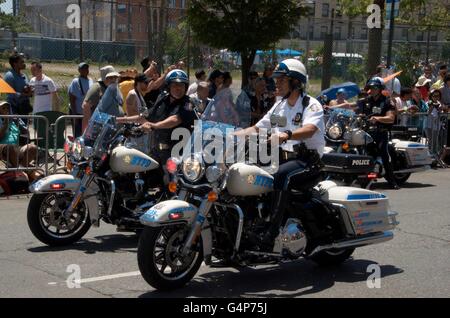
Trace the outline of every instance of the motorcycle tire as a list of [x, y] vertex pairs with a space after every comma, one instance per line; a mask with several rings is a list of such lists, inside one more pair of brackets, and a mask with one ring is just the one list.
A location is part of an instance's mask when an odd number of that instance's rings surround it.
[[28, 226], [35, 237], [43, 243], [51, 247], [68, 246], [78, 241], [90, 230], [91, 224], [88, 211], [84, 205], [84, 212], [85, 214], [80, 224], [76, 224], [74, 228], [66, 235], [63, 234], [59, 236], [50, 232], [49, 228], [46, 230], [41, 217], [41, 210], [43, 206], [50, 197], [57, 195], [54, 193], [49, 194], [34, 194], [32, 197], [28, 206], [27, 215]]
[[410, 177], [411, 175], [411, 173], [407, 173], [405, 174], [396, 174], [394, 175], [397, 185], [401, 186], [405, 184]]
[[[142, 275], [146, 282], [157, 290], [168, 291], [177, 289], [186, 285], [195, 275], [198, 271], [203, 261], [203, 251], [202, 244], [200, 239], [198, 251], [194, 252], [195, 254], [192, 260], [188, 265], [187, 269], [178, 276], [173, 276], [173, 274], [164, 274], [167, 263], [167, 256], [174, 254], [167, 251], [168, 246], [164, 247], [161, 253], [157, 256], [155, 256], [155, 248], [160, 248], [163, 244], [161, 240], [164, 231], [172, 228], [167, 235], [167, 240], [172, 242], [173, 236], [178, 233], [177, 226], [167, 226], [169, 227], [155, 228], [146, 227], [140, 236], [137, 255], [139, 268]], [[162, 254], [164, 258], [165, 266], [156, 262]], [[183, 240], [180, 240], [179, 244], [183, 244]], [[158, 269], [157, 265], [161, 265], [161, 269]]]
[[340, 264], [347, 260], [353, 253], [355, 249], [353, 248], [348, 248], [350, 249], [338, 250], [334, 250], [322, 251], [315, 255], [310, 258], [313, 261], [320, 266], [335, 266]]

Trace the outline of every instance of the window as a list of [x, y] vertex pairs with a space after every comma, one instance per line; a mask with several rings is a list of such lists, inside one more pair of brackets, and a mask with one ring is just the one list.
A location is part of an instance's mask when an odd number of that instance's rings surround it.
[[436, 31], [432, 32], [430, 34], [430, 41], [438, 41], [438, 32]]
[[408, 38], [408, 28], [403, 28], [402, 31], [402, 37], [404, 38]]
[[119, 24], [118, 23], [117, 28], [118, 33], [122, 33], [126, 32], [127, 28], [128, 27], [124, 24]]
[[176, 0], [169, 0], [169, 8], [175, 8], [176, 6]]
[[181, 0], [181, 8], [184, 8], [182, 9], [186, 8], [186, 0]]
[[329, 4], [325, 3], [323, 3], [322, 6], [322, 17], [329, 17]]
[[309, 30], [309, 35], [310, 39], [313, 39], [314, 37], [314, 26], [312, 25], [310, 25]]
[[123, 14], [127, 12], [127, 5], [125, 4], [118, 4], [117, 7], [117, 11], [119, 14]]
[[368, 32], [367, 28], [361, 28], [361, 38], [362, 40], [366, 40], [368, 36]]
[[342, 30], [341, 27], [335, 27], [334, 34], [334, 39], [339, 40], [341, 39], [341, 34]]
[[417, 32], [417, 41], [424, 41], [424, 32]]
[[328, 27], [326, 26], [321, 26], [321, 33], [320, 35], [321, 39], [325, 39], [325, 38], [328, 33]]

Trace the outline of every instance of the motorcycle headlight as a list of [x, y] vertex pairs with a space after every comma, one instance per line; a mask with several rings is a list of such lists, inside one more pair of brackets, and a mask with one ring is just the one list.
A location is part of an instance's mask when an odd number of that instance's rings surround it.
[[72, 147], [72, 151], [73, 155], [76, 160], [81, 160], [82, 158], [87, 159], [89, 159], [94, 153], [93, 148], [91, 147], [85, 146], [85, 143], [83, 138], [77, 138], [73, 144]]
[[211, 166], [206, 169], [206, 177], [209, 183], [213, 183], [219, 180], [222, 175], [223, 175], [224, 171], [224, 169], [216, 165], [212, 166]]
[[342, 129], [341, 128], [338, 124], [335, 124], [329, 128], [328, 131], [328, 136], [332, 139], [336, 140], [341, 138], [343, 133]]
[[182, 169], [184, 177], [189, 181], [191, 182], [195, 182], [199, 180], [203, 175], [204, 171], [203, 165], [197, 157], [194, 156], [185, 160], [184, 159], [183, 165], [183, 169]]

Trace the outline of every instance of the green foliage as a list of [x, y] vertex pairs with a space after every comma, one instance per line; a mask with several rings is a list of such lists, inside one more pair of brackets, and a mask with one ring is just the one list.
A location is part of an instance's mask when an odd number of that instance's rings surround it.
[[365, 81], [366, 78], [365, 73], [365, 64], [352, 63], [348, 65], [346, 74], [347, 80], [359, 84]]
[[21, 33], [28, 32], [32, 31], [30, 26], [22, 15], [14, 16], [11, 14], [7, 14], [3, 12], [0, 12], [0, 28], [3, 28], [12, 32]]
[[307, 9], [299, 6], [299, 2], [295, 0], [253, 0], [249, 1], [235, 0], [191, 0], [187, 12], [188, 18], [188, 22], [195, 34], [202, 42], [217, 48], [227, 48], [233, 51], [242, 52], [246, 52], [252, 49], [269, 49], [273, 43], [275, 43], [289, 32], [294, 24], [297, 23], [299, 18]]
[[186, 35], [187, 31], [185, 25], [181, 25], [177, 28], [168, 28], [166, 31], [166, 39], [164, 47], [164, 52], [169, 58], [168, 64], [172, 64], [178, 61], [187, 57], [187, 50]]
[[416, 78], [415, 70], [420, 56], [420, 50], [415, 49], [408, 43], [394, 48], [394, 53], [396, 66], [396, 70], [403, 71], [399, 78], [401, 85], [407, 87], [411, 87], [415, 84]]

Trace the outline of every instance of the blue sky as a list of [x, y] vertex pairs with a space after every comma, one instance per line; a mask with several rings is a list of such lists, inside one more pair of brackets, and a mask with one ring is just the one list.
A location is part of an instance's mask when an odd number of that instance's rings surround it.
[[3, 12], [12, 13], [12, 0], [8, 0], [3, 4], [1, 5], [1, 9]]

